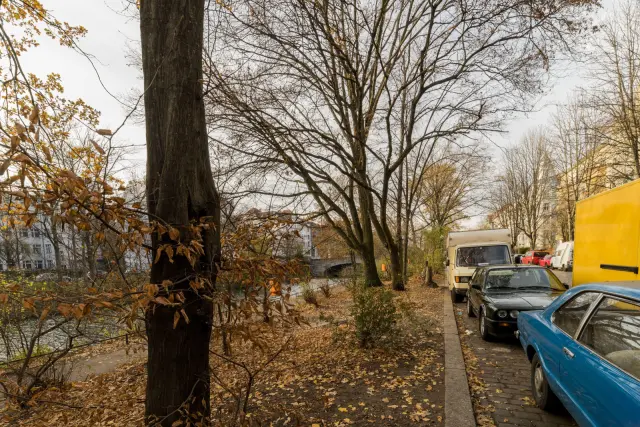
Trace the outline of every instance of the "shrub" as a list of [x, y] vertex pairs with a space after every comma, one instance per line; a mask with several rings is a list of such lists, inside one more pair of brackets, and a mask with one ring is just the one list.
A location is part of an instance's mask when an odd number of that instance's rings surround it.
[[320, 289], [325, 298], [330, 298], [331, 296], [331, 288], [328, 281], [325, 281], [324, 283], [320, 285]]
[[355, 323], [356, 337], [361, 347], [368, 348], [378, 345], [391, 338], [392, 338], [398, 318], [393, 292], [385, 288], [373, 288], [367, 287], [363, 284], [359, 284], [350, 288], [353, 296], [353, 305], [351, 311]]
[[319, 305], [315, 293], [311, 287], [308, 283], [303, 283], [301, 286], [302, 290], [301, 294], [303, 298], [303, 299], [306, 303], [315, 305], [317, 308]]

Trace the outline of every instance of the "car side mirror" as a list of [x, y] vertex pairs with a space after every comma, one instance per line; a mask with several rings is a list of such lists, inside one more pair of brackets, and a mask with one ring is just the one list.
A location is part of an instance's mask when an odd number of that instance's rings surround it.
[[476, 283], [472, 283], [471, 286], [472, 288], [480, 290], [481, 288], [481, 286], [480, 285]]
[[446, 266], [448, 267], [450, 265], [450, 261], [448, 260], [446, 260], [445, 265]]
[[568, 289], [570, 288], [568, 284], [563, 282], [562, 285], [566, 288], [564, 289]]

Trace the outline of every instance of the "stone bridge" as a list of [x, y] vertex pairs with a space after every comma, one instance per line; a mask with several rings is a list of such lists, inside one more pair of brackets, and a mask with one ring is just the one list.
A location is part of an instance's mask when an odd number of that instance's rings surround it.
[[[310, 262], [310, 272], [313, 277], [321, 277], [325, 276], [332, 277], [338, 276], [342, 269], [353, 266], [351, 257], [346, 257], [344, 258], [320, 259], [312, 259]], [[362, 261], [360, 257], [355, 257], [355, 264], [362, 264]]]

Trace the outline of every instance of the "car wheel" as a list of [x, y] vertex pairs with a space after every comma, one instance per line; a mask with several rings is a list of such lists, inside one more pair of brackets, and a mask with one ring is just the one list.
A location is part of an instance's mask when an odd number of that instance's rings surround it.
[[488, 341], [490, 340], [491, 336], [488, 331], [488, 329], [485, 312], [481, 309], [479, 317], [479, 329], [480, 335], [483, 340]]
[[469, 296], [467, 296], [467, 313], [468, 317], [476, 317], [474, 311], [473, 313], [473, 308], [471, 304]]
[[546, 411], [555, 411], [561, 407], [561, 403], [557, 397], [550, 388], [539, 357], [536, 353], [532, 359], [531, 368], [531, 387], [535, 402], [538, 407]]

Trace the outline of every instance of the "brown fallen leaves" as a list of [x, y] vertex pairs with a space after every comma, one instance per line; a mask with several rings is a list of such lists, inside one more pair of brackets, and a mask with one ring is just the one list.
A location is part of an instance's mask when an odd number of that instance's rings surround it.
[[[312, 326], [292, 331], [294, 337], [278, 357], [256, 376], [245, 420], [245, 425], [366, 426], [387, 426], [442, 425], [444, 413], [444, 370], [442, 328], [442, 290], [413, 286], [397, 297], [412, 314], [400, 322], [401, 338], [388, 348], [368, 350], [358, 349], [353, 339], [353, 327], [349, 320], [350, 294], [344, 289], [337, 289], [330, 299], [320, 298], [320, 308], [302, 306]], [[47, 390], [37, 396], [38, 404], [27, 412], [17, 413], [5, 407], [5, 414], [19, 415], [14, 425], [31, 426], [129, 426], [142, 425], [144, 409], [145, 369], [142, 363], [121, 366], [114, 372], [74, 384], [63, 390]], [[243, 371], [212, 355], [212, 411], [215, 419], [224, 420], [237, 406], [233, 396], [247, 384]], [[269, 356], [249, 347], [235, 346], [234, 359], [258, 366]], [[220, 342], [212, 342], [212, 349], [220, 348]]]
[[[478, 359], [469, 345], [464, 323], [460, 317], [461, 313], [454, 307], [454, 311], [460, 338], [461, 344], [472, 400], [477, 425], [481, 427], [495, 427], [495, 423], [492, 417], [494, 409], [492, 405], [482, 403], [488, 401], [487, 387], [478, 372]], [[499, 393], [502, 391], [495, 391]]]

